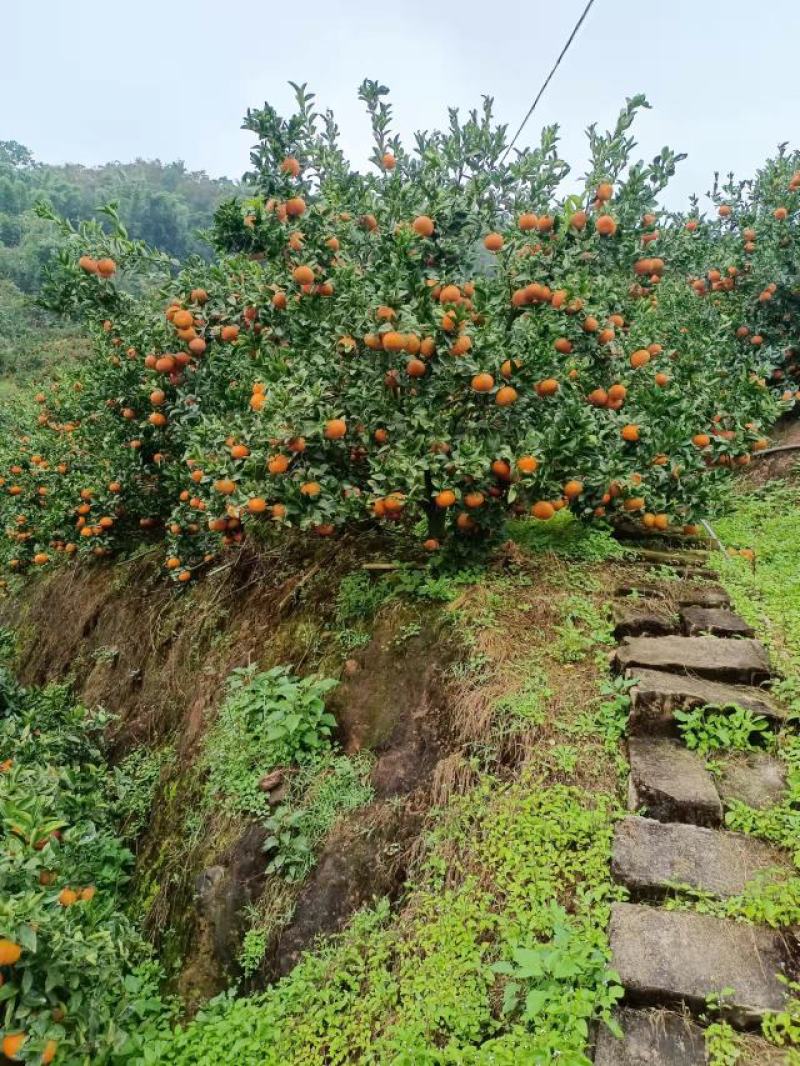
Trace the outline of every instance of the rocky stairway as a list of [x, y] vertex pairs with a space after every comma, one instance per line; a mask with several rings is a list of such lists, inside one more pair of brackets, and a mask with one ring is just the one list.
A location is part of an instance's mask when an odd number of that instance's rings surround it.
[[702, 1028], [691, 1018], [705, 1011], [709, 998], [724, 995], [724, 1017], [739, 1028], [756, 1027], [766, 1012], [783, 1007], [787, 992], [778, 975], [794, 976], [798, 945], [793, 932], [713, 917], [689, 910], [668, 910], [659, 905], [679, 886], [722, 899], [740, 894], [755, 877], [785, 877], [792, 868], [785, 855], [754, 838], [723, 830], [723, 802], [737, 797], [756, 807], [776, 803], [785, 785], [783, 764], [764, 753], [740, 757], [716, 781], [701, 758], [680, 743], [673, 712], [703, 706], [723, 709], [734, 704], [761, 715], [778, 727], [786, 714], [762, 687], [771, 677], [768, 655], [745, 621], [733, 612], [724, 588], [691, 582], [702, 576], [702, 560], [683, 552], [644, 561], [685, 573], [691, 581], [634, 580], [618, 588], [615, 633], [620, 642], [611, 661], [614, 669], [633, 681], [628, 734], [630, 815], [616, 825], [611, 873], [627, 889], [630, 902], [613, 904], [609, 932], [612, 960], [625, 991], [624, 1006], [616, 1012], [622, 1040], [601, 1025], [595, 1048], [595, 1066], [702, 1066], [707, 1062]]

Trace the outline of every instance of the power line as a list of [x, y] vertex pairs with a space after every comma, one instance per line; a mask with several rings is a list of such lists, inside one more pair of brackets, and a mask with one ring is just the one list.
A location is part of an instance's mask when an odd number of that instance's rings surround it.
[[589, 0], [548, 75], [538, 92], [529, 110], [525, 116], [500, 161], [502, 163], [512, 148], [530, 118], [559, 66], [580, 29], [595, 0]]

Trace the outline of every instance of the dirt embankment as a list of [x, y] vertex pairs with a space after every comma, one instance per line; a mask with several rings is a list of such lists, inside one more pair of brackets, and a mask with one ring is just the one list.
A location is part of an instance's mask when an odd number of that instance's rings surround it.
[[[458, 654], [445, 621], [437, 609], [415, 607], [412, 626], [406, 608], [393, 605], [378, 615], [370, 642], [345, 659], [334, 633], [333, 607], [341, 576], [361, 566], [366, 551], [363, 542], [358, 549], [322, 544], [290, 556], [244, 552], [192, 588], [178, 591], [164, 578], [157, 551], [132, 561], [62, 569], [30, 583], [18, 598], [0, 604], [0, 622], [17, 632], [17, 674], [26, 685], [72, 678], [77, 696], [88, 706], [102, 706], [117, 715], [109, 736], [113, 758], [120, 759], [135, 748], [174, 745], [176, 756], [162, 776], [149, 824], [138, 843], [136, 894], [145, 915], [145, 925], [167, 959], [178, 966], [177, 986], [191, 1007], [228, 985], [246, 924], [245, 911], [268, 890], [261, 826], [232, 827], [223, 810], [205, 826], [201, 842], [186, 847], [184, 817], [200, 786], [196, 762], [219, 701], [224, 681], [232, 669], [254, 661], [262, 669], [281, 663], [300, 673], [319, 672], [342, 679], [329, 701], [339, 724], [339, 742], [347, 753], [372, 749], [374, 802], [337, 821], [310, 875], [295, 896], [293, 916], [270, 943], [260, 982], [286, 972], [315, 936], [340, 929], [354, 910], [374, 896], [396, 895], [404, 879], [405, 858], [428, 808], [430, 785], [437, 762], [448, 754], [451, 717], [443, 676]], [[382, 549], [378, 542], [366, 548], [374, 555]]]

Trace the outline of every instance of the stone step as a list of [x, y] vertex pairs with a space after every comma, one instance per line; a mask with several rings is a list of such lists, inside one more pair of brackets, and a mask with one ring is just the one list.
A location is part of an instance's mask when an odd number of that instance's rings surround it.
[[794, 978], [794, 963], [798, 946], [793, 934], [686, 911], [669, 911], [637, 904], [619, 903], [613, 905], [609, 931], [613, 968], [619, 975], [629, 1003], [656, 1006], [686, 1005], [691, 1011], [705, 1011], [707, 998], [725, 991], [723, 1013], [732, 1023], [742, 1027], [756, 1026], [768, 1011], [782, 1009], [786, 1000], [786, 989], [778, 979], [778, 973]]
[[619, 671], [637, 667], [692, 674], [713, 680], [743, 684], [757, 684], [770, 678], [770, 667], [766, 650], [760, 642], [750, 639], [730, 640], [714, 637], [663, 636], [626, 638], [616, 651], [614, 661]]
[[723, 770], [717, 786], [719, 794], [724, 802], [738, 800], [756, 809], [764, 809], [780, 803], [786, 788], [786, 764], [781, 760], [764, 753], [754, 753], [746, 756], [739, 755], [725, 761]]
[[677, 741], [668, 738], [631, 736], [628, 740], [630, 769], [629, 788], [629, 810], [636, 811], [643, 809], [647, 816], [665, 822], [682, 822], [711, 827], [720, 826], [722, 819], [722, 806], [712, 777], [705, 767], [703, 760]]
[[612, 857], [612, 873], [615, 879], [626, 886], [635, 900], [655, 900], [663, 898], [676, 886], [685, 886], [720, 897], [740, 895], [755, 877], [769, 873], [775, 879], [781, 879], [793, 872], [784, 856], [755, 837], [685, 824], [665, 823], [642, 817], [628, 817], [620, 820], [615, 829]]
[[613, 635], [618, 642], [627, 636], [652, 635], [666, 635], [680, 631], [680, 618], [663, 605], [657, 601], [649, 604], [639, 604], [616, 608], [614, 612], [614, 626]]
[[675, 576], [679, 578], [694, 580], [713, 580], [718, 578], [717, 572], [709, 568], [694, 564], [660, 563], [647, 560], [634, 560], [633, 564], [650, 570], [655, 569], [661, 569], [668, 566], [673, 571]]
[[706, 1066], [705, 1041], [703, 1031], [683, 1014], [671, 1011], [622, 1008], [614, 1012], [614, 1019], [623, 1031], [623, 1038], [616, 1038], [605, 1025], [600, 1025], [596, 1040], [594, 1062], [595, 1066]]
[[720, 585], [695, 585], [673, 582], [652, 583], [644, 581], [634, 581], [620, 584], [615, 590], [615, 596], [622, 597], [635, 595], [642, 598], [667, 599], [675, 602], [678, 606], [730, 607], [730, 596]]
[[695, 566], [702, 565], [708, 561], [708, 552], [704, 550], [669, 550], [665, 551], [642, 548], [636, 548], [636, 559], [660, 565], [673, 566]]
[[689, 636], [704, 633], [721, 637], [753, 637], [755, 632], [752, 626], [734, 612], [723, 608], [708, 608], [697, 606], [683, 608], [680, 612], [684, 633]]
[[676, 733], [673, 711], [677, 709], [688, 710], [703, 706], [718, 708], [734, 705], [764, 716], [777, 726], [783, 723], [787, 714], [762, 690], [749, 687], [729, 685], [692, 676], [642, 668], [633, 668], [625, 674], [637, 683], [630, 691], [631, 704], [628, 730], [631, 735]]

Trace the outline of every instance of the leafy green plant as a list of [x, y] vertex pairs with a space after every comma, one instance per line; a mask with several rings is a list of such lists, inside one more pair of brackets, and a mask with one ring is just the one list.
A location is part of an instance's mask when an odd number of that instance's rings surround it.
[[675, 710], [674, 715], [683, 741], [689, 749], [695, 750], [702, 755], [712, 751], [724, 749], [735, 750], [752, 750], [769, 746], [772, 740], [770, 725], [764, 717], [734, 704], [719, 709], [707, 706], [687, 710]]
[[269, 834], [263, 846], [269, 857], [268, 871], [281, 874], [288, 881], [301, 881], [314, 865], [316, 848], [325, 837], [340, 814], [364, 805], [371, 800], [373, 793], [369, 780], [373, 762], [366, 752], [352, 758], [342, 755], [327, 755], [316, 760], [294, 777], [287, 800], [275, 809], [265, 822]]
[[129, 879], [133, 856], [120, 840], [115, 819], [115, 786], [103, 752], [102, 728], [107, 719], [75, 704], [66, 685], [27, 691], [3, 678], [4, 705], [0, 723], [0, 936], [19, 957], [4, 968], [0, 1035], [25, 1034], [20, 1057], [25, 1062], [41, 1062], [43, 1054], [55, 1054], [64, 1065], [140, 1063], [143, 1049], [170, 1016], [158, 990], [162, 975], [142, 937], [126, 915], [122, 890]]
[[573, 512], [562, 510], [546, 523], [528, 519], [514, 519], [508, 523], [508, 533], [511, 540], [530, 553], [551, 552], [565, 559], [590, 563], [598, 563], [616, 559], [624, 559], [630, 554], [629, 550], [613, 537], [611, 529], [589, 526], [577, 520]]
[[324, 697], [338, 682], [316, 677], [298, 678], [281, 666], [260, 673], [253, 666], [233, 671], [228, 680], [226, 697], [206, 738], [202, 764], [207, 774], [206, 801], [209, 805], [218, 797], [224, 798], [233, 813], [264, 817], [269, 814], [270, 808], [265, 794], [258, 786], [264, 774], [276, 768], [307, 764], [330, 748], [332, 732], [336, 724], [335, 718], [326, 711]]
[[590, 1022], [601, 1019], [617, 1036], [623, 1035], [610, 1012], [623, 994], [618, 975], [608, 968], [606, 954], [596, 946], [586, 942], [575, 928], [564, 910], [556, 904], [551, 904], [552, 939], [544, 943], [513, 950], [511, 962], [498, 962], [492, 968], [495, 973], [508, 976], [503, 995], [503, 1010], [506, 1015], [519, 1013], [523, 1021], [535, 1031], [560, 1031], [569, 1043], [580, 1045], [588, 1040]]
[[167, 745], [159, 749], [135, 748], [113, 769], [113, 789], [115, 793], [115, 811], [120, 823], [122, 835], [130, 839], [136, 838], [147, 823], [162, 771], [174, 761], [175, 753], [173, 746]]
[[608, 644], [612, 641], [610, 624], [607, 617], [586, 597], [575, 595], [566, 598], [562, 606], [564, 614], [564, 621], [556, 627], [557, 638], [552, 653], [559, 662], [567, 663], [581, 662], [597, 644]]
[[735, 1031], [729, 1023], [722, 1021], [717, 1021], [710, 1024], [705, 1028], [704, 1033], [707, 1060], [708, 1066], [735, 1066], [740, 1060], [743, 1053], [743, 1048], [741, 1035]]

